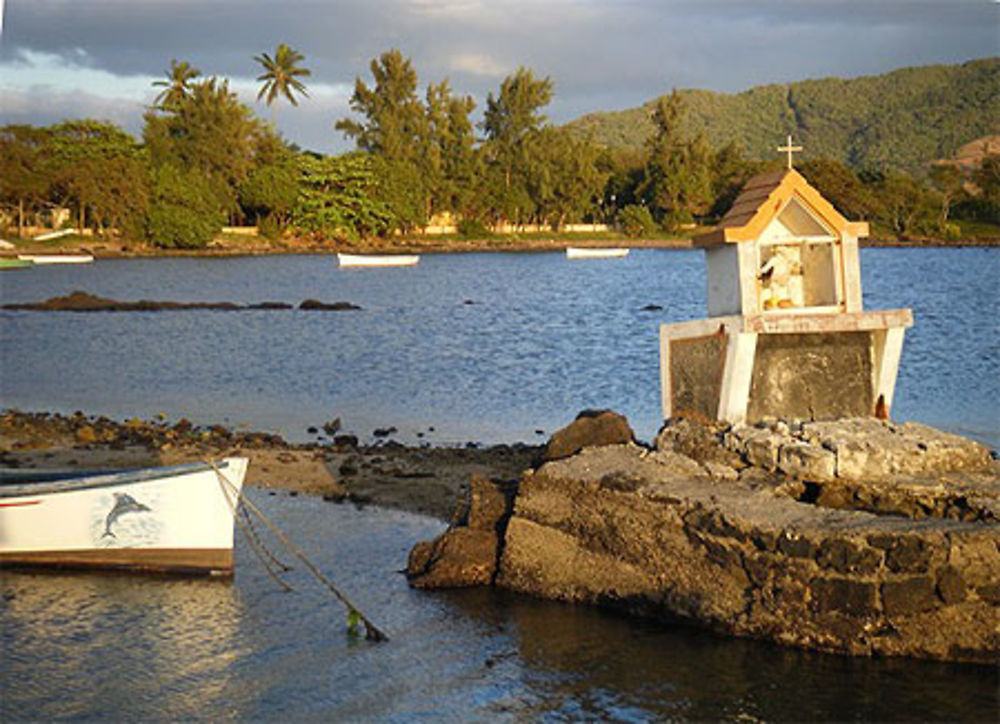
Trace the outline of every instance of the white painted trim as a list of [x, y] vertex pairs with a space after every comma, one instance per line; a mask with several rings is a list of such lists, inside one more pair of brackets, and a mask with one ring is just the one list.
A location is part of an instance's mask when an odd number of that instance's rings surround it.
[[672, 417], [672, 391], [670, 369], [671, 362], [670, 355], [670, 341], [674, 338], [669, 330], [672, 325], [661, 324], [660, 329], [660, 370], [662, 423]]
[[874, 332], [872, 336], [874, 357], [873, 371], [875, 375], [873, 382], [874, 401], [878, 401], [879, 395], [883, 398], [887, 414], [891, 411], [905, 331], [905, 327], [892, 327], [884, 330]]
[[745, 422], [754, 363], [758, 335], [754, 333], [727, 333], [727, 341], [726, 360], [722, 380], [717, 418], [733, 424], [739, 424]]

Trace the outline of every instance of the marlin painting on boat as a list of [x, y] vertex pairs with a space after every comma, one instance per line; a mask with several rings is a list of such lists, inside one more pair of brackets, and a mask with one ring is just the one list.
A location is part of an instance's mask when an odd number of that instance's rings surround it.
[[0, 469], [0, 565], [122, 569], [144, 571], [226, 575], [233, 573], [233, 524], [248, 463], [247, 458], [231, 457], [214, 464], [209, 462], [120, 471], [40, 471], [28, 469]]

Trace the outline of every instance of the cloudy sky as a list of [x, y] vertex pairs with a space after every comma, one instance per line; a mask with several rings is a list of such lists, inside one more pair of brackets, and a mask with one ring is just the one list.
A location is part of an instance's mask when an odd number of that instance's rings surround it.
[[588, 112], [633, 107], [675, 87], [735, 92], [757, 85], [820, 77], [877, 74], [904, 66], [959, 62], [1000, 54], [1000, 4], [993, 0], [0, 0], [0, 125], [15, 123], [49, 124], [68, 118], [90, 117], [111, 120], [138, 135], [143, 110], [157, 94], [151, 83], [163, 76], [172, 58], [187, 60], [207, 75], [220, 75], [267, 119], [274, 114], [255, 100], [259, 68], [251, 58], [284, 42], [305, 54], [310, 96], [296, 109], [283, 104], [275, 114], [281, 132], [302, 147], [339, 153], [351, 147], [332, 123], [349, 113], [349, 98], [356, 76], [370, 82], [369, 61], [393, 47], [412, 59], [422, 85], [448, 78], [453, 88], [478, 100], [474, 118], [479, 121], [486, 95], [521, 64], [555, 81], [555, 97], [547, 112], [553, 122], [565, 122]]

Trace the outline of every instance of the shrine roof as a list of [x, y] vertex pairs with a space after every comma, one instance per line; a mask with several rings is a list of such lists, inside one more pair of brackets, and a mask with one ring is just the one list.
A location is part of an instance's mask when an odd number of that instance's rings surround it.
[[815, 216], [838, 234], [846, 233], [857, 238], [868, 236], [868, 222], [851, 222], [844, 218], [803, 176], [793, 169], [789, 168], [754, 176], [746, 183], [731, 207], [717, 227], [711, 231], [693, 238], [693, 245], [697, 247], [709, 247], [727, 243], [735, 243], [754, 240], [759, 237], [770, 222], [784, 209], [788, 202], [794, 198]]

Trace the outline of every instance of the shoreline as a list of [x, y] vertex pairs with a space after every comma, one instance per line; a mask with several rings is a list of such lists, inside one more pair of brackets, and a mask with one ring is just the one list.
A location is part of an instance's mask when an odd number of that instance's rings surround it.
[[[97, 259], [198, 258], [219, 258], [257, 256], [366, 254], [526, 253], [562, 252], [568, 246], [591, 247], [623, 247], [641, 249], [689, 250], [694, 248], [690, 238], [652, 239], [629, 239], [584, 237], [580, 239], [504, 237], [477, 239], [439, 239], [428, 237], [383, 240], [377, 239], [351, 243], [339, 242], [318, 243], [299, 238], [289, 238], [274, 242], [255, 235], [241, 239], [217, 239], [212, 246], [200, 249], [164, 249], [120, 241], [84, 237], [56, 243], [26, 241], [18, 242], [15, 248], [0, 250], [0, 257], [15, 257], [19, 254], [91, 254]], [[862, 248], [939, 248], [1000, 247], [1000, 238], [948, 241], [920, 239], [867, 239], [859, 242]]]
[[0, 410], [0, 467], [94, 469], [162, 466], [235, 455], [251, 459], [245, 484], [272, 494], [309, 494], [337, 504], [374, 505], [426, 515], [448, 522], [463, 501], [472, 476], [498, 480], [514, 480], [540, 456], [543, 446], [522, 444], [467, 447], [412, 447], [391, 440], [368, 445], [359, 443], [354, 435], [338, 435], [328, 442], [290, 443], [271, 433], [235, 430], [222, 426], [196, 426], [184, 418], [174, 423], [133, 419], [121, 423], [98, 415]]

